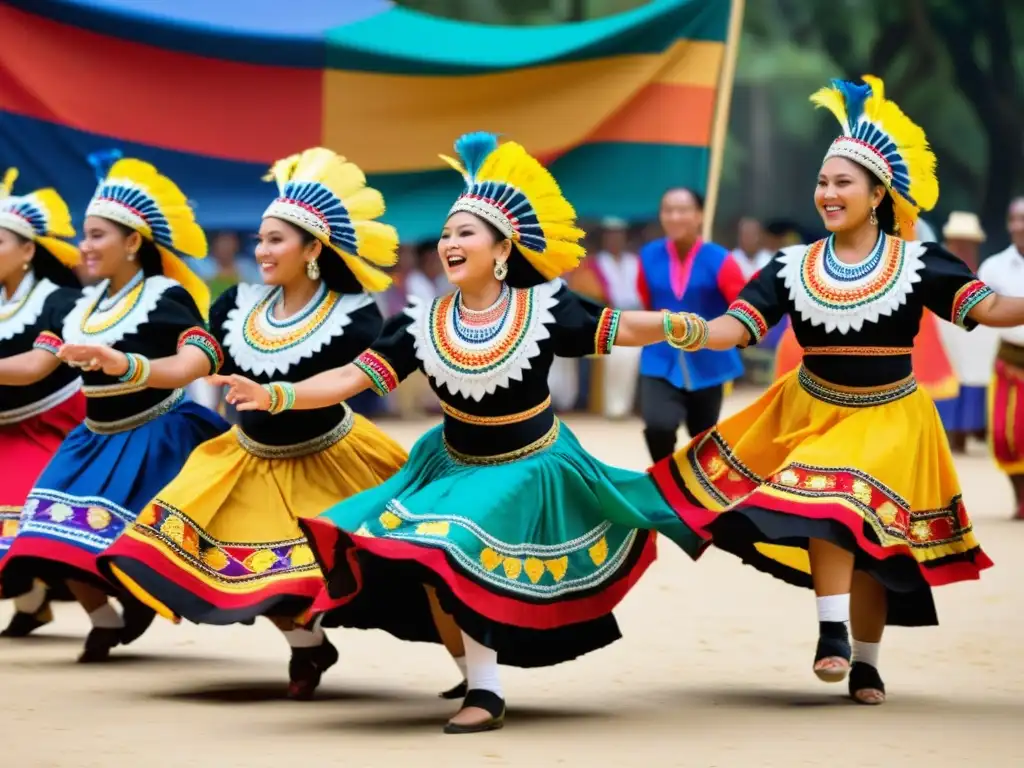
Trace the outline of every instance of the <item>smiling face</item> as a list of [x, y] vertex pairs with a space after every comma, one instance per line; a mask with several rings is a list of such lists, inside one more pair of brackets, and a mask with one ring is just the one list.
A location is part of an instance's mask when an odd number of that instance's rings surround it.
[[1010, 205], [1008, 211], [1007, 224], [1008, 232], [1014, 245], [1020, 253], [1024, 254], [1024, 195], [1013, 200]]
[[302, 231], [289, 223], [277, 218], [267, 217], [261, 223], [255, 255], [263, 281], [266, 285], [287, 285], [306, 278], [307, 263], [320, 256], [321, 248], [320, 242], [311, 237], [306, 237]]
[[10, 280], [17, 278], [26, 272], [25, 266], [31, 262], [35, 249], [34, 243], [21, 237], [10, 230], [0, 227], [0, 283], [5, 283]]
[[506, 262], [511, 252], [511, 241], [507, 239], [497, 239], [492, 229], [479, 218], [467, 212], [457, 212], [450, 217], [446, 223], [438, 243], [438, 253], [447, 278], [452, 284], [467, 292], [479, 291], [496, 282], [494, 275], [495, 262]]
[[821, 168], [814, 196], [815, 205], [828, 232], [837, 232], [854, 229], [863, 225], [869, 220], [872, 209], [878, 207], [885, 195], [885, 187], [872, 183], [872, 178], [866, 170], [852, 161], [839, 157], [831, 157], [826, 160]]
[[699, 236], [702, 228], [703, 216], [702, 206], [693, 193], [685, 189], [671, 189], [664, 194], [661, 201], [659, 212], [659, 220], [667, 238], [675, 242], [694, 243]]
[[111, 221], [97, 216], [90, 216], [86, 218], [80, 247], [82, 255], [82, 266], [88, 278], [96, 280], [110, 278], [124, 270], [128, 264], [128, 255], [137, 253], [142, 244], [142, 237], [135, 231], [125, 234], [123, 230]]

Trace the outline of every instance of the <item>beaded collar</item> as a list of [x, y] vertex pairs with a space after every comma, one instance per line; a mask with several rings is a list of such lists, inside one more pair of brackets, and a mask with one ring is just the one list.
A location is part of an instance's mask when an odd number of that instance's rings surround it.
[[315, 355], [334, 338], [342, 336], [354, 312], [374, 302], [368, 294], [340, 294], [329, 290], [322, 282], [318, 291], [302, 310], [284, 320], [275, 319], [273, 309], [283, 296], [281, 287], [244, 284], [238, 284], [235, 306], [228, 314], [223, 326], [225, 350], [238, 367], [255, 375], [283, 374], [303, 359]]
[[9, 300], [0, 300], [0, 341], [6, 341], [24, 332], [26, 328], [35, 323], [42, 313], [46, 300], [59, 287], [46, 279], [37, 281], [31, 271], [25, 275], [14, 294]]
[[539, 343], [551, 336], [547, 326], [554, 323], [553, 308], [558, 304], [555, 295], [561, 287], [559, 280], [526, 289], [506, 288], [493, 307], [475, 313], [459, 307], [459, 294], [452, 294], [424, 303], [413, 298], [406, 312], [414, 321], [407, 327], [414, 340], [417, 355], [425, 371], [439, 388], [447, 387], [450, 393], [478, 401], [502, 388], [508, 388], [512, 380], [521, 381], [532, 360], [540, 353]]
[[881, 317], [890, 315], [906, 302], [915, 284], [921, 280], [919, 273], [923, 266], [924, 245], [919, 242], [908, 242], [892, 236], [882, 235], [869, 255], [858, 264], [844, 264], [833, 254], [831, 237], [806, 246], [794, 246], [783, 249], [779, 257], [782, 267], [779, 273], [789, 291], [789, 297], [802, 320], [816, 326], [824, 325], [827, 332], [837, 331], [844, 334], [852, 330], [859, 331], [865, 322], [876, 323]]
[[63, 329], [63, 338], [66, 343], [93, 344], [112, 346], [127, 336], [137, 332], [147, 321], [163, 294], [172, 287], [180, 285], [175, 281], [160, 274], [145, 278], [140, 271], [137, 276], [113, 296], [107, 297], [109, 280], [105, 280], [95, 286], [88, 287], [64, 320]]

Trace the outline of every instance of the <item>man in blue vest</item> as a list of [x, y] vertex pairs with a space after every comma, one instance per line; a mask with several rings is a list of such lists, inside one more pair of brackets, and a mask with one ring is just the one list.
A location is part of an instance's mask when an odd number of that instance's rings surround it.
[[[701, 195], [687, 188], [673, 188], [664, 193], [660, 205], [659, 218], [665, 237], [647, 244], [641, 251], [638, 290], [647, 309], [692, 312], [706, 318], [713, 318], [723, 314], [745, 285], [746, 277], [725, 247], [701, 240], [704, 201]], [[684, 422], [691, 438], [711, 427], [720, 419], [724, 384], [741, 376], [744, 370], [738, 350], [682, 352], [663, 342], [643, 348], [640, 369], [640, 393], [645, 438], [652, 460], [656, 462], [674, 453], [679, 426]]]

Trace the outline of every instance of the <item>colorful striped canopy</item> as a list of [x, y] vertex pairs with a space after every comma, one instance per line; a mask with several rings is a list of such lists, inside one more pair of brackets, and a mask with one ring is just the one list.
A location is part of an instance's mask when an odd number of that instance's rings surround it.
[[703, 190], [731, 0], [655, 0], [632, 12], [578, 24], [519, 28], [485, 26], [432, 17], [377, 0], [0, 0], [0, 166], [19, 166], [23, 186], [58, 185], [79, 217], [96, 183], [84, 158], [89, 152], [113, 146], [158, 165], [196, 202], [198, 218], [206, 228], [252, 230], [275, 190], [259, 179], [273, 160], [313, 145], [329, 146], [361, 165], [386, 195], [389, 220], [408, 241], [436, 235], [462, 181], [437, 158], [463, 131], [489, 130], [514, 139], [548, 162], [581, 215], [649, 218], [664, 187], [681, 184]]

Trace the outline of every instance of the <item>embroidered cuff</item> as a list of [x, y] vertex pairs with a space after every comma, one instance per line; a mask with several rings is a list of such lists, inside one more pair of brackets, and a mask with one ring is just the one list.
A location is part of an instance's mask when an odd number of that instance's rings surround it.
[[370, 378], [374, 391], [379, 395], [384, 396], [393, 391], [399, 385], [399, 379], [393, 368], [384, 358], [370, 350], [360, 355], [353, 363]]
[[738, 300], [732, 303], [725, 314], [734, 318], [741, 322], [748, 331], [751, 337], [751, 344], [758, 344], [769, 329], [762, 314], [752, 305], [746, 301]]
[[60, 336], [50, 331], [42, 331], [36, 338], [33, 344], [33, 349], [41, 349], [56, 356], [63, 344], [63, 341]]
[[952, 306], [951, 321], [960, 327], [967, 328], [968, 313], [981, 301], [993, 293], [992, 289], [979, 280], [975, 279], [967, 283], [955, 294]]
[[193, 346], [199, 349], [208, 357], [211, 368], [211, 374], [217, 374], [223, 365], [224, 361], [223, 352], [218, 342], [209, 332], [199, 327], [192, 327], [180, 335], [176, 349], [180, 350], [186, 346]]
[[595, 354], [600, 355], [610, 354], [614, 346], [619, 326], [621, 311], [608, 308], [604, 308], [601, 313], [595, 335]]

